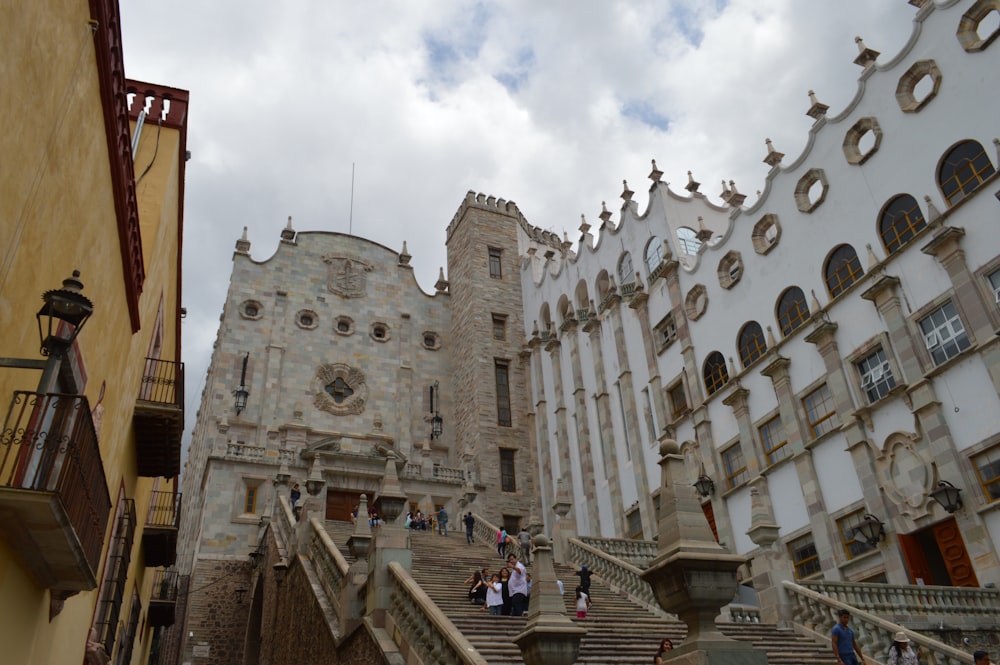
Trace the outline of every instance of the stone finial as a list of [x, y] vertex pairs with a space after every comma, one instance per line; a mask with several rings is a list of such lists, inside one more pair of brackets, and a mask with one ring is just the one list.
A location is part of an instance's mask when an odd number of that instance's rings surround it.
[[400, 265], [404, 265], [405, 266], [409, 265], [412, 256], [409, 254], [406, 239], [403, 242], [402, 250], [399, 255], [398, 260]]
[[584, 214], [580, 214], [581, 222], [579, 229], [582, 235], [587, 235], [591, 227], [587, 222]]
[[766, 341], [768, 349], [771, 349], [775, 347], [777, 343], [772, 329], [769, 324], [766, 328], [767, 335], [766, 336]]
[[627, 180], [623, 179], [623, 191], [620, 197], [626, 202], [631, 202], [634, 192], [628, 188]]
[[829, 106], [819, 102], [813, 90], [809, 90], [808, 94], [811, 105], [805, 114], [817, 120], [824, 117], [829, 108]]
[[821, 309], [821, 306], [818, 300], [815, 290], [811, 290], [810, 313], [813, 315], [817, 314]]
[[251, 245], [250, 241], [248, 239], [248, 230], [247, 226], [244, 226], [241, 238], [236, 241], [235, 247], [237, 253], [248, 255]]
[[295, 239], [295, 232], [292, 225], [292, 216], [289, 215], [287, 219], [287, 223], [285, 228], [281, 232], [280, 236], [282, 241], [291, 242]]
[[589, 320], [594, 321], [597, 317], [597, 308], [593, 299], [589, 299], [589, 307], [588, 316]]
[[854, 61], [854, 63], [864, 68], [865, 68], [874, 63], [880, 53], [867, 47], [860, 36], [856, 36], [855, 41], [859, 49], [859, 54]]
[[879, 260], [874, 252], [873, 248], [871, 243], [866, 243], [868, 266], [869, 271], [870, 271], [877, 267], [879, 263]]
[[767, 487], [767, 482], [765, 476], [758, 476], [749, 483], [751, 504], [751, 526], [747, 533], [755, 544], [763, 547], [767, 547], [774, 543], [779, 537], [779, 526], [777, 525]]
[[695, 181], [693, 177], [691, 170], [687, 171], [688, 178], [688, 182], [685, 188], [689, 192], [693, 193], [697, 192], [700, 186], [700, 182]]
[[766, 164], [772, 167], [777, 166], [781, 161], [785, 154], [777, 151], [776, 151], [769, 137], [765, 141], [768, 152], [763, 161]]
[[448, 290], [449, 286], [449, 282], [445, 279], [445, 275], [443, 271], [443, 266], [439, 268], [439, 275], [437, 280], [435, 284], [435, 288], [438, 293], [444, 292]]
[[652, 169], [649, 175], [648, 174], [649, 179], [656, 183], [660, 182], [663, 172], [658, 169], [656, 163], [655, 159], [652, 159]]
[[738, 191], [733, 180], [729, 180], [730, 191], [729, 204], [734, 207], [740, 207], [745, 200], [746, 196]]
[[729, 189], [725, 180], [723, 179], [721, 182], [722, 187], [722, 191], [720, 194], [720, 198], [724, 201], [728, 203], [731, 193]]
[[696, 239], [703, 243], [709, 241], [712, 237], [713, 234], [711, 230], [706, 227], [704, 223], [703, 217], [699, 216], [697, 218], [698, 226], [698, 230], [696, 233]]
[[936, 207], [933, 203], [931, 197], [925, 194], [924, 199], [928, 209], [927, 220], [928, 222], [932, 222], [940, 217], [940, 213]]
[[533, 324], [533, 328], [531, 334], [531, 338], [535, 338], [539, 336], [539, 330], [538, 321], [534, 319]]
[[602, 227], [611, 219], [612, 213], [607, 209], [605, 201], [601, 201], [601, 206], [602, 210], [599, 216], [602, 221]]
[[998, 156], [998, 159], [1000, 159], [1000, 138], [995, 138], [993, 139], [993, 143]]
[[352, 554], [357, 558], [361, 558], [366, 557], [370, 549], [372, 538], [372, 533], [369, 519], [366, 517], [369, 515], [367, 494], [361, 494], [357, 508], [358, 511], [351, 537], [348, 540], [348, 547]]
[[729, 356], [728, 358], [729, 372], [730, 377], [735, 377], [737, 373], [736, 368], [733, 357]]
[[635, 274], [636, 276], [634, 290], [635, 295], [641, 294], [645, 289], [645, 287], [642, 278], [641, 273], [637, 271]]

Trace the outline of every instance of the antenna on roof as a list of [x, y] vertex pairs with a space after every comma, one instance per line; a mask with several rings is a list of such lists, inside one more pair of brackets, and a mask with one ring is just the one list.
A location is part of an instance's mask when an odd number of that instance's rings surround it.
[[354, 191], [355, 169], [355, 164], [356, 163], [352, 162], [352, 169], [351, 190], [350, 199], [349, 222], [349, 235], [352, 235], [353, 217], [353, 203]]

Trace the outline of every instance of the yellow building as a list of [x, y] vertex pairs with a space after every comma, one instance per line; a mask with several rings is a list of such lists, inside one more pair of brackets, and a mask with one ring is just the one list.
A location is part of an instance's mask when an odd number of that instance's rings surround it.
[[159, 632], [172, 623], [177, 586], [174, 572], [179, 497], [176, 492], [184, 409], [180, 335], [180, 280], [186, 135], [187, 91], [125, 80], [118, 0], [57, 0], [41, 3], [13, 3], [0, 23], [0, 39], [5, 51], [0, 70], [0, 117], [5, 118], [0, 165], [0, 576], [0, 663], [95, 663], [157, 663]]

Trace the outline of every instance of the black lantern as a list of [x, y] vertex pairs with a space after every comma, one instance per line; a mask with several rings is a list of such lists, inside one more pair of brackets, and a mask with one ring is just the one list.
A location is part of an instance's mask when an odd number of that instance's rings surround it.
[[938, 482], [937, 488], [929, 492], [929, 496], [944, 508], [949, 513], [953, 513], [963, 505], [960, 495], [961, 489], [957, 488], [949, 482], [943, 480]]
[[264, 558], [264, 553], [259, 549], [249, 552], [249, 556], [252, 568], [256, 569], [260, 562]]
[[248, 590], [241, 587], [234, 590], [234, 594], [236, 598], [236, 604], [242, 604]]
[[276, 585], [281, 586], [289, 567], [286, 559], [282, 558], [272, 566], [274, 573]]
[[431, 435], [431, 439], [435, 439], [439, 438], [442, 434], [443, 430], [443, 418], [438, 414], [436, 412], [431, 421], [432, 426]]
[[863, 523], [855, 529], [855, 540], [861, 540], [873, 548], [877, 547], [880, 541], [884, 538], [885, 534], [884, 523], [879, 520], [876, 516], [869, 514], [865, 514], [863, 518]]
[[246, 387], [246, 373], [249, 355], [249, 351], [245, 356], [242, 362], [242, 370], [239, 388], [234, 392], [235, 400], [235, 410], [237, 415], [241, 414], [246, 407], [249, 393]]
[[715, 482], [703, 471], [693, 485], [696, 489], [701, 497], [707, 497], [715, 492]]
[[[36, 315], [41, 346], [40, 351], [42, 355], [47, 356], [60, 353], [72, 344], [93, 312], [94, 304], [81, 293], [83, 286], [79, 279], [80, 274], [79, 270], [74, 270], [71, 277], [64, 280], [62, 288], [46, 291], [42, 296], [44, 303]], [[72, 330], [60, 330], [62, 321], [70, 325]]]
[[439, 382], [435, 381], [429, 390], [429, 402], [430, 412], [432, 413], [431, 424], [432, 425], [430, 437], [431, 440], [437, 439], [442, 435], [443, 429], [443, 420], [439, 413]]

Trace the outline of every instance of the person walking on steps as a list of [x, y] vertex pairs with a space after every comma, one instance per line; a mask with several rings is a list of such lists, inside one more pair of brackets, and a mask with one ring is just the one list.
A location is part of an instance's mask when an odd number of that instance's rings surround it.
[[524, 526], [522, 526], [517, 536], [522, 555], [522, 559], [526, 565], [530, 565], [530, 560], [532, 539], [530, 534]]
[[444, 507], [442, 506], [438, 512], [438, 531], [439, 535], [447, 536], [449, 516]]
[[506, 546], [508, 535], [505, 528], [501, 527], [497, 535], [496, 546], [498, 555], [505, 560], [506, 557]]
[[470, 511], [463, 519], [465, 527], [466, 532], [467, 542], [470, 546], [474, 541], [473, 534], [475, 523], [475, 519]]
[[588, 566], [584, 564], [578, 572], [577, 570], [574, 574], [581, 578], [579, 586], [586, 595], [588, 599], [588, 607], [593, 606], [590, 601], [591, 589], [591, 579], [592, 573], [588, 568]]
[[856, 639], [854, 631], [848, 625], [850, 618], [850, 612], [846, 609], [840, 609], [838, 613], [838, 622], [831, 631], [832, 648], [836, 658], [836, 665], [863, 665], [864, 661], [861, 648]]

